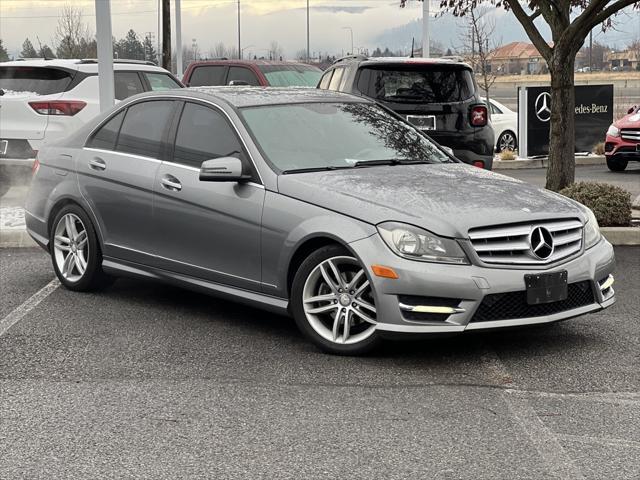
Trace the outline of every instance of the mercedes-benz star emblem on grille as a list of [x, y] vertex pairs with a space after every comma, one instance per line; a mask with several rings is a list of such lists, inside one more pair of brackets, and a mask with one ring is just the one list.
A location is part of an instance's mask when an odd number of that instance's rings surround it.
[[550, 108], [551, 100], [550, 94], [548, 92], [544, 92], [539, 94], [535, 102], [535, 110], [536, 116], [540, 121], [544, 122], [548, 122], [551, 116], [551, 112]]
[[535, 227], [530, 234], [530, 244], [532, 253], [538, 258], [542, 260], [548, 259], [553, 254], [554, 248], [553, 238], [549, 230], [543, 227]]

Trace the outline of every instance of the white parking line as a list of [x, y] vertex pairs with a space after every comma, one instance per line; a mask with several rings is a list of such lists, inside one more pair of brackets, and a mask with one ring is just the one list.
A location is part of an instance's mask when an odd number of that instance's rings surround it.
[[570, 480], [586, 478], [575, 463], [568, 455], [559, 442], [557, 436], [544, 424], [526, 398], [526, 393], [517, 390], [517, 386], [505, 366], [494, 351], [487, 349], [480, 357], [490, 371], [498, 384], [512, 387], [502, 392], [502, 397], [517, 423], [529, 438], [546, 465], [548, 471], [557, 478]]
[[57, 279], [54, 279], [44, 287], [41, 289], [12, 311], [0, 321], [0, 336], [4, 335], [11, 327], [19, 321], [55, 290], [59, 287], [60, 283]]

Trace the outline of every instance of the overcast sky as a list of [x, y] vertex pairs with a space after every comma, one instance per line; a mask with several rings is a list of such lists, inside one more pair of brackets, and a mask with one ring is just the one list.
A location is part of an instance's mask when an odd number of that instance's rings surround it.
[[[421, 17], [422, 5], [418, 2], [409, 2], [408, 8], [400, 9], [397, 0], [311, 0], [311, 52], [339, 53], [350, 49], [349, 26], [353, 29], [355, 47], [376, 47], [375, 38], [386, 29], [403, 25]], [[283, 46], [286, 56], [293, 56], [295, 52], [306, 47], [306, 0], [241, 0], [242, 47], [253, 45], [244, 52], [261, 55], [274, 39]], [[58, 14], [65, 4], [71, 4], [83, 10], [87, 24], [95, 32], [94, 0], [0, 0], [0, 36], [11, 54], [19, 53], [24, 37], [29, 37], [34, 45], [38, 45], [36, 37], [43, 43], [52, 44]], [[183, 44], [191, 45], [192, 39], [196, 39], [203, 55], [215, 44], [221, 42], [231, 45], [237, 45], [237, 0], [182, 0], [183, 22]], [[157, 12], [158, 0], [111, 0], [113, 35], [119, 39], [131, 28], [141, 35], [145, 32], [157, 33]], [[432, 0], [431, 4], [434, 12], [439, 1]], [[499, 16], [507, 16], [502, 11]]]

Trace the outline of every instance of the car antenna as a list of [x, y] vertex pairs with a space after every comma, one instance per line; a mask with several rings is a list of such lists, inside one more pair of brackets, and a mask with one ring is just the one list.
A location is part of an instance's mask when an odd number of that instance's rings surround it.
[[414, 58], [414, 37], [412, 37], [412, 42], [410, 58]]

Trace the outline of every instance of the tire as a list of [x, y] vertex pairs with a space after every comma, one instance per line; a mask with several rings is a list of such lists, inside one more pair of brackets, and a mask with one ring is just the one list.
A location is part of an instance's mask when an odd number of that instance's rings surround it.
[[628, 164], [628, 160], [623, 160], [613, 157], [607, 157], [606, 160], [608, 169], [615, 172], [620, 172], [625, 170]]
[[[313, 252], [300, 266], [294, 278], [290, 298], [291, 310], [298, 327], [305, 336], [325, 352], [338, 355], [361, 355], [370, 351], [379, 344], [380, 338], [376, 329], [375, 296], [365, 269], [361, 265], [359, 261], [346, 249], [338, 245], [330, 245]], [[340, 276], [340, 284], [337, 279], [336, 269]], [[349, 327], [345, 334], [345, 323]]]
[[[99, 242], [93, 225], [90, 219], [83, 209], [77, 205], [72, 204], [64, 207], [55, 215], [50, 234], [50, 252], [55, 273], [59, 280], [67, 289], [75, 291], [91, 291], [110, 284], [114, 280], [102, 271], [102, 256]], [[69, 234], [69, 228], [75, 230]], [[76, 259], [71, 258], [74, 254]]]
[[518, 148], [517, 137], [513, 132], [509, 131], [505, 131], [500, 135], [496, 144], [496, 149], [499, 153], [507, 149], [507, 145], [513, 145], [510, 149], [514, 151]]

